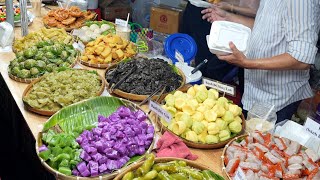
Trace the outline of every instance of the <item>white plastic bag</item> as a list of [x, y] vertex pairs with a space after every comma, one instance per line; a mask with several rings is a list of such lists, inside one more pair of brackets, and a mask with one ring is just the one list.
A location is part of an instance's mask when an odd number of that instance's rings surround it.
[[320, 154], [320, 140], [315, 137], [306, 131], [303, 126], [293, 121], [289, 120], [285, 120], [277, 124], [274, 131], [274, 135], [281, 136], [279, 137], [284, 137], [293, 141], [295, 141], [304, 146], [313, 150], [314, 152], [318, 152], [319, 156]]
[[0, 24], [0, 44], [1, 48], [4, 48], [12, 45], [13, 44], [14, 34], [13, 26], [9, 23], [7, 22], [3, 22], [1, 23]]

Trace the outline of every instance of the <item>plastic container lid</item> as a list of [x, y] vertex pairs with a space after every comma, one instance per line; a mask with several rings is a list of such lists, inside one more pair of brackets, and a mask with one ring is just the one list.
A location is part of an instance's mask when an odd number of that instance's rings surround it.
[[209, 37], [208, 37], [207, 41], [210, 51], [220, 55], [228, 53], [232, 53], [229, 46], [229, 42], [233, 42], [241, 52], [245, 53], [247, 49], [249, 38], [251, 34], [251, 29], [241, 24], [225, 21], [216, 21], [212, 23]]
[[174, 64], [179, 61], [177, 60], [175, 56], [176, 56], [176, 51], [180, 52], [184, 59], [184, 62], [190, 64], [191, 60], [192, 60], [195, 58], [197, 51], [197, 47], [196, 43], [192, 37], [186, 34], [178, 33], [175, 34], [173, 34], [168, 37], [165, 42], [164, 47], [166, 55], [172, 60]]
[[189, 2], [193, 5], [197, 7], [204, 8], [209, 8], [213, 6], [214, 5], [206, 1], [200, 0], [189, 0]]
[[182, 70], [186, 78], [186, 84], [196, 82], [201, 80], [202, 79], [202, 75], [201, 71], [198, 71], [193, 74], [191, 74], [191, 72], [194, 68], [190, 66], [187, 65], [187, 63], [181, 63], [179, 62], [175, 64], [176, 66], [177, 67]]

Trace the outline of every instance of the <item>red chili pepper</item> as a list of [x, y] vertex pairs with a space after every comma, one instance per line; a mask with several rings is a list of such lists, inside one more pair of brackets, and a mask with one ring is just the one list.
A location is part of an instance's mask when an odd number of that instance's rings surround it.
[[229, 161], [228, 157], [224, 157], [224, 164], [227, 165]]
[[230, 172], [231, 174], [235, 172], [238, 167], [240, 163], [240, 159], [237, 159], [234, 164], [230, 170]]
[[264, 145], [268, 147], [269, 147], [270, 143], [271, 143], [271, 139], [272, 137], [270, 133], [267, 133], [267, 134], [263, 136], [264, 141]]
[[303, 176], [307, 176], [310, 175], [310, 171], [307, 169], [303, 170], [301, 172]]

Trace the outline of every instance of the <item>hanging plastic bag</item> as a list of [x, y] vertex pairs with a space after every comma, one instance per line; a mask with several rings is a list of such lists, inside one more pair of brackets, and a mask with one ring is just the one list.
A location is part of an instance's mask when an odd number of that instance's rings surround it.
[[9, 48], [10, 50], [13, 43], [14, 35], [14, 31], [13, 27], [10, 23], [6, 22], [2, 22], [1, 24], [0, 22], [0, 41], [1, 51], [7, 51], [8, 47], [11, 47]]
[[143, 27], [149, 27], [150, 19], [150, 12], [151, 6], [155, 5], [153, 1], [154, 0], [131, 0], [130, 3], [130, 4], [132, 8], [132, 18], [133, 22], [135, 22], [139, 24]]

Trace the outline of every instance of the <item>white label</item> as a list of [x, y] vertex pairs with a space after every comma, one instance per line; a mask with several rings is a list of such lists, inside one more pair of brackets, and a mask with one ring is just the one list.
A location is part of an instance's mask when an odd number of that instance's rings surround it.
[[236, 94], [235, 87], [228, 85], [222, 83], [218, 81], [213, 81], [209, 79], [205, 78], [203, 78], [203, 83], [205, 86], [213, 88], [218, 90], [219, 91], [223, 92], [232, 96], [235, 96]]
[[77, 43], [75, 42], [72, 44], [74, 48], [75, 49], [79, 50], [82, 54], [83, 53], [85, 49], [85, 45], [80, 41]]
[[80, 41], [79, 40], [78, 45], [80, 52], [84, 52], [85, 48], [85, 45]]
[[71, 45], [73, 45], [74, 49], [78, 49], [79, 48], [78, 43], [75, 42]]
[[127, 22], [124, 20], [120, 19], [116, 19], [115, 22], [115, 24], [123, 27], [127, 27]]
[[[157, 144], [160, 138], [159, 134], [157, 133], [156, 133], [154, 141], [154, 145], [152, 149], [157, 149]], [[41, 128], [41, 130], [42, 130], [42, 129]]]
[[304, 125], [304, 129], [309, 133], [318, 138], [320, 138], [320, 124], [319, 124], [315, 121], [308, 117]]
[[235, 175], [234, 180], [247, 180], [245, 175], [242, 169], [239, 167], [236, 172]]
[[184, 58], [182, 54], [177, 50], [175, 50], [175, 58], [180, 62], [184, 63]]
[[170, 113], [163, 109], [160, 105], [156, 103], [151, 100], [149, 102], [149, 109], [155, 113], [159, 116], [163, 118], [166, 122], [170, 123], [172, 118]]

